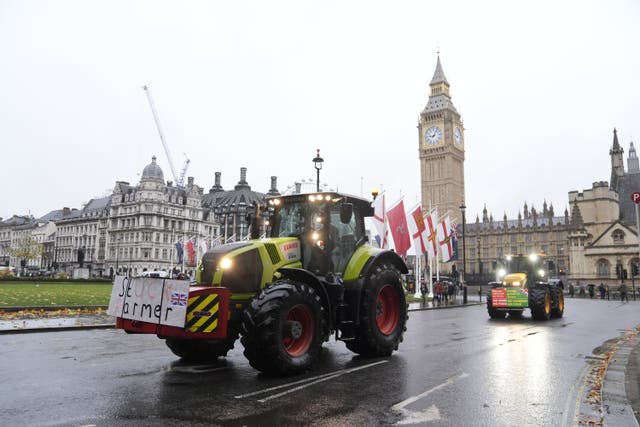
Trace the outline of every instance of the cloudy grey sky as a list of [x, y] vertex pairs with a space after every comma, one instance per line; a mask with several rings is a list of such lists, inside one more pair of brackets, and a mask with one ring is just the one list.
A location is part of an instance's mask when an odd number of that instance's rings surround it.
[[206, 192], [213, 184], [215, 171], [222, 172], [222, 186], [228, 190], [238, 182], [240, 167], [247, 167], [251, 189], [267, 192], [273, 174], [281, 191], [298, 180], [315, 178], [312, 160], [318, 147], [325, 162], [320, 181], [347, 192], [368, 196], [373, 185], [382, 187], [393, 201], [403, 195], [407, 209], [419, 198], [418, 115], [425, 106], [439, 48], [454, 103], [465, 121], [467, 207], [472, 221], [485, 205], [497, 217], [515, 217], [525, 201], [539, 209], [545, 199], [560, 213], [567, 205], [567, 191], [589, 189], [593, 181], [608, 180], [613, 127], [627, 154], [630, 140], [640, 144], [640, 4], [637, 0], [591, 1], [371, 1], [275, 2], [56, 1], [0, 0], [0, 217], [32, 213], [35, 217], [65, 206], [78, 207], [90, 199], [108, 194], [118, 179], [137, 184], [141, 171], [155, 154], [167, 180], [172, 175], [142, 87], [149, 84], [177, 170], [181, 168], [186, 154], [191, 160], [188, 173]]

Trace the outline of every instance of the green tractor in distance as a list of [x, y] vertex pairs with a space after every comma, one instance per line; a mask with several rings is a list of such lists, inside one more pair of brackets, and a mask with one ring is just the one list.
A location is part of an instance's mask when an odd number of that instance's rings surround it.
[[521, 255], [513, 256], [507, 256], [502, 262], [497, 275], [501, 278], [501, 282], [490, 282], [491, 287], [487, 295], [487, 308], [490, 318], [505, 318], [508, 313], [510, 317], [521, 317], [525, 308], [530, 308], [533, 320], [547, 320], [551, 318], [559, 318], [563, 316], [564, 308], [564, 298], [563, 289], [557, 285], [549, 283], [544, 256], [537, 254], [532, 254], [525, 256]]
[[[368, 243], [365, 228], [365, 217], [373, 215], [373, 209], [367, 200], [334, 192], [269, 197], [262, 206], [257, 206], [251, 220], [252, 240], [230, 243], [211, 248], [203, 256], [197, 268], [196, 285], [188, 288], [188, 296], [181, 283], [167, 279], [146, 279], [142, 284], [122, 283], [120, 295], [131, 295], [130, 302], [138, 295], [168, 295], [154, 306], [150, 301], [137, 301], [136, 307], [122, 300], [113, 310], [118, 313], [140, 312], [144, 306], [155, 324], [130, 315], [117, 316], [117, 326], [131, 333], [153, 333], [164, 339], [173, 353], [188, 361], [210, 361], [227, 354], [239, 337], [250, 365], [260, 371], [273, 374], [291, 374], [305, 371], [316, 362], [323, 343], [333, 334], [336, 340], [343, 340], [348, 349], [363, 356], [390, 356], [402, 340], [408, 317], [402, 274], [409, 273], [405, 263], [395, 252], [374, 247]], [[184, 324], [160, 324], [182, 307], [186, 312]], [[267, 217], [270, 230], [268, 238], [258, 238], [258, 231], [265, 226]], [[152, 291], [150, 280], [163, 287], [161, 291]], [[174, 305], [165, 307], [169, 298]]]

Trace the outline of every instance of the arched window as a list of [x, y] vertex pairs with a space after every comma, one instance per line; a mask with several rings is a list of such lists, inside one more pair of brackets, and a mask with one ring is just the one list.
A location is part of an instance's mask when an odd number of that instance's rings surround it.
[[605, 259], [599, 259], [597, 263], [597, 273], [598, 277], [608, 278], [610, 275], [610, 262]]
[[623, 231], [618, 229], [618, 230], [613, 231], [612, 236], [614, 244], [624, 244], [624, 237], [625, 235]]

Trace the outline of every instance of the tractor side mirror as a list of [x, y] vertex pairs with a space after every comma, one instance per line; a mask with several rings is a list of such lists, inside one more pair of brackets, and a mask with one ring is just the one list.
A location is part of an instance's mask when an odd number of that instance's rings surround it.
[[351, 203], [343, 203], [341, 204], [340, 213], [340, 219], [343, 224], [347, 224], [350, 223], [353, 215], [353, 204]]

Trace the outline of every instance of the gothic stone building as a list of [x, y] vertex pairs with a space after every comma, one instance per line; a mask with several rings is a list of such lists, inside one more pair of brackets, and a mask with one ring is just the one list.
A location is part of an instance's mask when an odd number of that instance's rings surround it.
[[445, 76], [438, 56], [436, 68], [430, 84], [430, 92], [427, 104], [420, 114], [418, 125], [420, 169], [421, 173], [421, 193], [422, 207], [425, 212], [437, 207], [440, 215], [449, 214], [453, 222], [460, 223], [460, 205], [464, 200], [464, 128], [462, 119], [451, 101], [450, 86]]
[[631, 192], [640, 191], [640, 170], [634, 144], [630, 143], [629, 155], [627, 161], [627, 172], [624, 168], [623, 151], [618, 140], [617, 132], [614, 128], [612, 146], [609, 152], [611, 159], [611, 183], [605, 181], [593, 183], [592, 189], [581, 192], [573, 191], [569, 193], [569, 201], [572, 208], [572, 227], [568, 237], [570, 249], [570, 278], [583, 283], [602, 283], [610, 285], [617, 285], [624, 281], [635, 286], [635, 281], [639, 278], [633, 276], [634, 266], [640, 262], [635, 206], [631, 199]]

